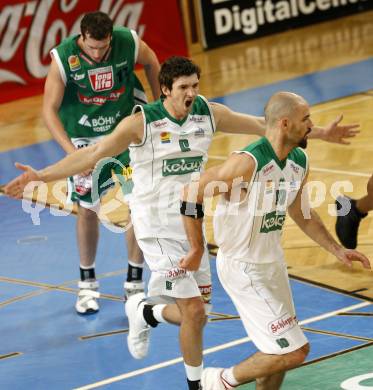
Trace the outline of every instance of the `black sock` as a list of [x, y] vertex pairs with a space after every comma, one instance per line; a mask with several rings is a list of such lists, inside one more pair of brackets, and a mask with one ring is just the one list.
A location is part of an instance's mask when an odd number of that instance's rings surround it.
[[152, 310], [154, 305], [145, 304], [143, 310], [143, 316], [148, 325], [149, 325], [154, 328], [159, 324], [159, 321], [156, 320], [153, 314], [153, 310]]
[[95, 269], [94, 267], [86, 269], [84, 269], [80, 267], [80, 273], [81, 281], [91, 280], [95, 280], [96, 279], [95, 274]]
[[200, 380], [194, 381], [190, 381], [188, 378], [187, 381], [189, 390], [202, 390], [201, 384]]
[[128, 264], [127, 278], [127, 282], [138, 281], [142, 281], [142, 277], [143, 269], [142, 267], [133, 266], [130, 264]]

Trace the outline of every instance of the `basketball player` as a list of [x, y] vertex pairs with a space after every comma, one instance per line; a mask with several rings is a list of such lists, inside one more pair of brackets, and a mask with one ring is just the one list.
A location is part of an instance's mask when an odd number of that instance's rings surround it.
[[[148, 81], [151, 87], [154, 98], [159, 98], [159, 89], [158, 80], [159, 64], [154, 52], [137, 36], [136, 32], [124, 27], [113, 27], [113, 23], [106, 13], [98, 12], [86, 13], [81, 22], [81, 33], [66, 39], [51, 51], [52, 60], [46, 81], [43, 108], [43, 116], [48, 129], [67, 154], [73, 153], [76, 149], [85, 147], [98, 141], [112, 132], [119, 121], [129, 115], [136, 103], [146, 103], [146, 98], [143, 89], [134, 72], [136, 62], [144, 65]], [[95, 274], [95, 258], [99, 235], [99, 224], [97, 213], [101, 197], [112, 184], [112, 171], [122, 176], [123, 170], [127, 170], [129, 165], [129, 151], [123, 151], [117, 157], [118, 163], [106, 163], [92, 188], [92, 177], [90, 169], [80, 172], [68, 180], [68, 199], [78, 203], [77, 236], [80, 259], [80, 272], [79, 291], [75, 307], [78, 314], [90, 314], [98, 311], [99, 284]], [[145, 290], [142, 282], [143, 258], [131, 227], [126, 234], [128, 253], [128, 265], [127, 280], [124, 285], [126, 294], [136, 293]], [[121, 188], [132, 187], [127, 185]]]
[[308, 158], [304, 150], [307, 144], [307, 139], [313, 127], [307, 102], [301, 97], [293, 93], [279, 92], [271, 97], [265, 108], [266, 129], [265, 137], [241, 150], [233, 153], [224, 164], [209, 169], [196, 181], [186, 186], [180, 210], [190, 245], [189, 253], [181, 259], [180, 267], [188, 272], [199, 269], [204, 248], [203, 227], [203, 197], [219, 193], [223, 194], [215, 212], [214, 223], [215, 238], [219, 248], [217, 259], [218, 276], [223, 286], [235, 305], [247, 332], [260, 351], [231, 368], [204, 368], [201, 382], [203, 390], [226, 390], [256, 379], [257, 390], [275, 390], [280, 388], [286, 371], [301, 364], [308, 354], [309, 344], [297, 322], [281, 242], [281, 234], [287, 212], [304, 232], [323, 248], [332, 253], [344, 264], [351, 266], [352, 261], [361, 262], [365, 268], [370, 268], [369, 260], [361, 253], [341, 247], [332, 237], [314, 210], [310, 210], [304, 186], [308, 175]]

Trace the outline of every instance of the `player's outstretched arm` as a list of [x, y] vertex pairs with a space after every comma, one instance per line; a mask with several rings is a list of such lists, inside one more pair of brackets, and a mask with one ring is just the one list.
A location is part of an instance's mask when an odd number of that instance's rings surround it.
[[310, 208], [308, 197], [307, 189], [304, 185], [306, 181], [306, 178], [294, 202], [289, 208], [289, 214], [291, 217], [300, 228], [306, 234], [313, 240], [329, 252], [336, 256], [341, 262], [349, 267], [351, 267], [354, 261], [360, 262], [364, 268], [369, 269], [371, 268], [368, 258], [363, 254], [355, 250], [346, 249], [341, 246], [337, 242], [329, 232], [316, 211]]
[[214, 117], [217, 130], [228, 133], [243, 134], [252, 134], [262, 136], [264, 136], [265, 128], [265, 121], [264, 117], [250, 115], [237, 112], [232, 110], [226, 106], [218, 103], [210, 102], [210, 106], [212, 109]]
[[126, 150], [131, 143], [137, 143], [141, 142], [143, 134], [143, 121], [141, 113], [124, 118], [121, 122], [120, 122], [112, 133], [105, 137], [100, 142], [78, 150], [68, 155], [57, 163], [40, 170], [36, 170], [31, 167], [16, 163], [16, 167], [25, 172], [11, 181], [4, 187], [5, 194], [16, 198], [21, 198], [25, 187], [29, 182], [34, 181], [48, 182], [69, 177], [94, 167], [96, 163], [103, 158], [115, 156]]

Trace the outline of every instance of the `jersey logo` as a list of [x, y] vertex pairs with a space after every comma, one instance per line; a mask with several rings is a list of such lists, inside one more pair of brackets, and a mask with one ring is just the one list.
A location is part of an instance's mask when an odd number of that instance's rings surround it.
[[88, 119], [88, 115], [86, 115], [84, 114], [80, 119], [78, 122], [80, 125], [88, 127], [92, 127], [92, 126]]
[[190, 148], [188, 139], [180, 139], [179, 141], [179, 145], [182, 152], [187, 152], [191, 150]]
[[171, 142], [170, 137], [170, 132], [161, 132], [160, 134], [161, 142], [162, 144], [169, 143]]
[[261, 226], [260, 233], [267, 233], [278, 230], [282, 230], [282, 228], [285, 222], [286, 214], [278, 214], [274, 211], [264, 215], [262, 221]]
[[281, 339], [276, 339], [276, 343], [283, 349], [284, 348], [290, 347], [288, 346], [290, 345], [287, 339], [285, 338], [279, 338]]
[[107, 67], [92, 69], [88, 70], [89, 79], [91, 84], [92, 89], [97, 92], [109, 90], [113, 88], [114, 81], [113, 78], [113, 71], [112, 66], [107, 66]]
[[110, 130], [115, 127], [116, 120], [114, 116], [100, 116], [95, 118], [91, 118], [91, 120], [89, 120], [88, 115], [84, 114], [80, 119], [78, 123], [83, 126], [93, 128], [91, 129], [95, 132], [106, 132]]
[[108, 96], [101, 96], [103, 95], [95, 96], [88, 96], [84, 95], [79, 92], [78, 93], [78, 97], [80, 102], [84, 104], [91, 105], [96, 105], [100, 106], [104, 104], [108, 101], [117, 101], [125, 91], [125, 87], [123, 86], [122, 88], [111, 92]]
[[163, 160], [162, 172], [162, 176], [181, 175], [190, 173], [195, 172], [199, 172], [202, 166], [203, 162], [203, 156], [197, 156], [195, 157], [190, 157], [171, 159]]
[[79, 70], [81, 67], [79, 57], [76, 55], [72, 55], [68, 57], [68, 61], [70, 69], [70, 70], [74, 72], [75, 71]]
[[205, 136], [205, 131], [204, 129], [199, 127], [196, 131], [195, 130], [194, 136], [198, 138], [201, 138]]

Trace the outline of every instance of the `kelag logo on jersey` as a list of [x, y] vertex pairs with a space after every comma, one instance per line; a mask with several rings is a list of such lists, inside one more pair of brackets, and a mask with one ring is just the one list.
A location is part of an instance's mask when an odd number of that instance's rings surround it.
[[113, 71], [112, 66], [108, 66], [106, 67], [88, 70], [88, 73], [91, 85], [93, 90], [97, 92], [109, 90], [113, 88]]
[[199, 172], [202, 166], [202, 162], [203, 156], [197, 156], [195, 157], [191, 157], [171, 159], [163, 160], [162, 175], [164, 176], [177, 175], [181, 175], [190, 173], [195, 172]]
[[260, 232], [263, 233], [267, 233], [272, 231], [281, 230], [284, 224], [286, 216], [285, 214], [278, 214], [274, 211], [264, 215], [262, 220]]

